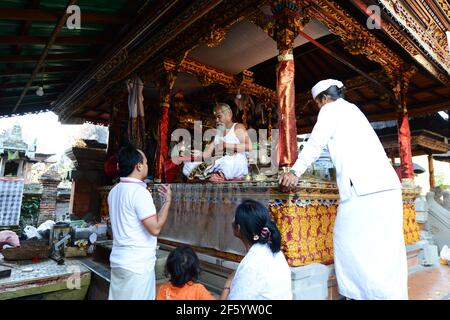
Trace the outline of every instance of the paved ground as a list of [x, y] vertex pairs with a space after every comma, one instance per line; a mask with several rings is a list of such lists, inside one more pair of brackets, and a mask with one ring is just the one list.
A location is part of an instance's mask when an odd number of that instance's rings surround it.
[[421, 271], [414, 273], [409, 276], [409, 300], [441, 300], [443, 299], [450, 300], [450, 265], [440, 265], [435, 267], [428, 267]]

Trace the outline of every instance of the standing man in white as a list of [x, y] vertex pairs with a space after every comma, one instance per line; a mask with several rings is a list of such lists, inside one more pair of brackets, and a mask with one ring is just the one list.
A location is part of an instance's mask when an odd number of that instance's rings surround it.
[[334, 260], [339, 290], [342, 295], [351, 299], [408, 299], [407, 282], [407, 264], [406, 251], [403, 233], [403, 212], [401, 184], [376, 134], [367, 119], [357, 106], [343, 99], [343, 82], [329, 79], [321, 81], [312, 88], [312, 95], [320, 110], [317, 120], [310, 137], [297, 159], [290, 172], [280, 176], [280, 183], [286, 187], [294, 187], [303, 173], [320, 155], [323, 149], [327, 147], [336, 169], [340, 200], [337, 216], [334, 227]]
[[154, 205], [152, 197], [144, 181], [148, 173], [148, 166], [146, 157], [143, 152], [130, 145], [120, 149], [118, 163], [120, 174], [120, 181], [110, 192], [108, 196], [109, 211], [113, 236], [113, 248], [110, 256], [111, 276], [109, 295], [109, 300], [150, 300], [155, 299], [155, 270], [157, 237], [166, 221], [171, 201], [171, 191], [170, 186], [161, 186], [158, 192], [166, 199], [158, 214]]

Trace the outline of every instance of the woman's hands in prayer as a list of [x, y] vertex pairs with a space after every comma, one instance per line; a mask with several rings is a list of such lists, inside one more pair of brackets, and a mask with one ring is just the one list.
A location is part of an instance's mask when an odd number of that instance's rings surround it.
[[172, 195], [171, 186], [169, 185], [162, 185], [158, 188], [158, 192], [160, 196], [164, 198], [164, 203], [170, 203], [172, 199]]
[[298, 182], [300, 178], [293, 173], [292, 172], [288, 172], [288, 173], [281, 174], [283, 175], [279, 178], [279, 185], [280, 183], [283, 187], [290, 188], [296, 187]]

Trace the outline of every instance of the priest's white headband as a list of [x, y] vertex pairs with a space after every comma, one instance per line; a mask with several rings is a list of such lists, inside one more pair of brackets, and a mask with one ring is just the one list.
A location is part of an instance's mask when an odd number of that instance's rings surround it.
[[345, 85], [340, 81], [332, 79], [326, 79], [328, 80], [323, 80], [318, 82], [311, 90], [311, 92], [314, 100], [320, 93], [321, 93], [325, 91], [332, 86], [335, 85], [339, 88], [341, 88]]

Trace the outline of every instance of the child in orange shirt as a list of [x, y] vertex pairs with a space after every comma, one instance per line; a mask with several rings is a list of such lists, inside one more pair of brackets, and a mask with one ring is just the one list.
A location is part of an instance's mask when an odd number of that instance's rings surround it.
[[196, 282], [200, 271], [199, 259], [193, 250], [189, 247], [180, 247], [172, 251], [167, 258], [165, 269], [166, 276], [170, 276], [169, 282], [164, 284], [159, 288], [156, 300], [213, 300], [215, 299], [211, 293], [201, 284]]

